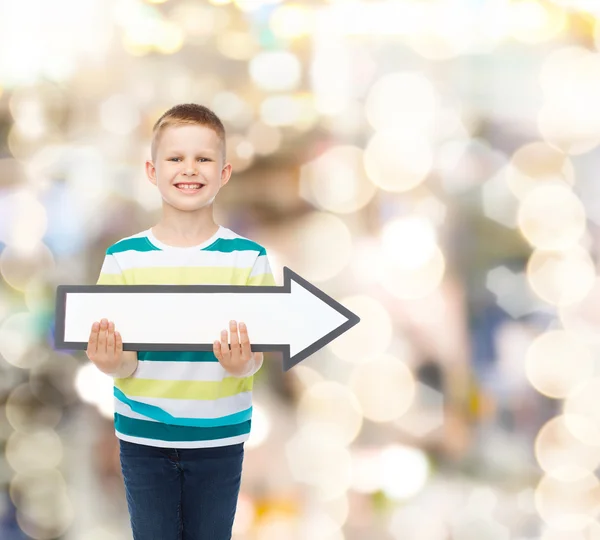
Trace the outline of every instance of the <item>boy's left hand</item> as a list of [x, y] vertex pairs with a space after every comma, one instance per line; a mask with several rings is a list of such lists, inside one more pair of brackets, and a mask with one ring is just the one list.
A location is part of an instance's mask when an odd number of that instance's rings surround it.
[[222, 330], [220, 341], [216, 340], [213, 345], [213, 352], [222, 366], [231, 374], [238, 377], [242, 377], [258, 369], [263, 361], [263, 352], [252, 352], [246, 326], [242, 321], [239, 325], [240, 334], [238, 337], [238, 326], [235, 320], [230, 321], [231, 349], [229, 348], [227, 330]]

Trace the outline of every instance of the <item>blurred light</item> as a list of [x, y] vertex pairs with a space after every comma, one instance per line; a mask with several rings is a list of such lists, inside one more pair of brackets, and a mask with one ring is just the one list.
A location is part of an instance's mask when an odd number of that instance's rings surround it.
[[444, 395], [440, 392], [420, 382], [413, 383], [414, 390], [413, 393], [414, 399], [409, 409], [392, 424], [413, 437], [423, 438], [430, 434], [444, 425], [445, 421], [448, 429], [452, 429], [454, 443], [465, 444], [460, 440], [467, 435], [458, 426], [454, 425], [450, 426], [450, 422], [453, 418], [451, 413], [446, 414], [444, 404]]
[[316, 384], [316, 383], [324, 381], [324, 377], [319, 372], [314, 369], [309, 367], [302, 364], [298, 364], [297, 366], [294, 366], [293, 374], [295, 375], [296, 379], [300, 384], [302, 390], [306, 389]]
[[[233, 539], [236, 539], [239, 535], [242, 538], [249, 534], [256, 515], [256, 509], [252, 498], [242, 491], [239, 493], [232, 531], [233, 533]], [[250, 438], [252, 438], [252, 432], [254, 429], [254, 424], [253, 424]], [[248, 447], [246, 442], [244, 447]]]
[[234, 30], [221, 33], [216, 36], [218, 51], [224, 56], [236, 60], [249, 60], [257, 56], [260, 50], [260, 46], [253, 35], [244, 31], [232, 31]]
[[[437, 153], [436, 169], [440, 172], [443, 186], [445, 191], [450, 194], [463, 193], [479, 186], [483, 183], [484, 189], [490, 188], [489, 184], [492, 180], [485, 181], [485, 179], [496, 175], [506, 163], [506, 159], [503, 153], [491, 147], [487, 141], [479, 138], [456, 138], [442, 144]], [[496, 187], [493, 192], [499, 191]]]
[[436, 243], [436, 235], [434, 229], [429, 221], [419, 216], [394, 219], [384, 226], [381, 233], [382, 243], [382, 251], [387, 262], [382, 272], [382, 284], [390, 292], [400, 298], [417, 298], [425, 296], [438, 287], [443, 277], [445, 269], [445, 261], [443, 255]]
[[267, 51], [259, 53], [250, 60], [249, 65], [249, 71], [253, 80], [259, 88], [269, 91], [293, 90], [297, 87], [300, 81], [301, 73], [301, 64], [296, 55], [286, 51]]
[[226, 138], [226, 146], [228, 150], [227, 155], [227, 161], [229, 161], [235, 171], [240, 172], [249, 168], [252, 164], [254, 160], [254, 150], [251, 144], [246, 140], [244, 136], [238, 134], [234, 134]]
[[302, 538], [309, 538], [312, 540], [344, 540], [344, 536], [339, 524], [324, 512], [320, 510], [309, 512], [306, 516], [303, 516], [303, 522], [300, 528], [302, 534]]
[[292, 225], [292, 230], [288, 233], [289, 241], [288, 246], [289, 250], [286, 254], [286, 259], [290, 262], [290, 266], [298, 268], [297, 272], [310, 281], [320, 282], [332, 279], [345, 269], [350, 260], [352, 249], [352, 237], [347, 225], [338, 217], [327, 213], [314, 211], [303, 216]]
[[445, 540], [451, 537], [444, 520], [424, 507], [416, 504], [408, 504], [394, 510], [390, 520], [388, 531], [398, 540]]
[[20, 251], [29, 251], [36, 247], [44, 236], [47, 229], [48, 223], [46, 210], [32, 191], [25, 188], [17, 188], [8, 191], [5, 197], [0, 196], [0, 214], [3, 218], [0, 224], [0, 241]]
[[539, 249], [554, 250], [563, 250], [573, 247], [582, 237], [586, 229], [586, 215], [582, 203], [568, 187], [560, 185], [548, 185], [538, 187], [530, 191], [522, 200], [518, 215], [518, 221], [522, 234], [531, 245]]
[[[73, 75], [79, 64], [91, 61], [101, 64], [110, 46], [113, 35], [113, 26], [106, 3], [98, 0], [89, 0], [85, 2], [78, 2], [71, 0], [57, 0], [51, 3], [40, 0], [23, 0], [14, 3], [0, 2], [0, 21], [2, 22], [0, 34], [0, 50], [4, 51], [0, 58], [0, 84], [9, 88], [32, 85], [41, 80], [65, 81]], [[27, 21], [26, 31], [23, 30], [23, 21]]]
[[14, 366], [24, 369], [32, 367], [27, 363], [31, 361], [26, 358], [26, 354], [30, 348], [34, 346], [39, 339], [40, 335], [40, 331], [37, 320], [34, 314], [26, 312], [14, 313], [1, 322], [0, 327], [0, 354], [6, 361]]
[[100, 413], [107, 418], [112, 418], [114, 413], [114, 401], [113, 390], [114, 382], [113, 377], [107, 375], [101, 372], [93, 363], [89, 362], [79, 367], [75, 380], [75, 388], [80, 399], [85, 402], [96, 406]]
[[566, 26], [567, 18], [564, 11], [543, 3], [536, 0], [521, 0], [510, 5], [511, 32], [512, 36], [521, 41], [527, 43], [538, 43], [550, 40], [558, 35]]
[[550, 304], [564, 306], [579, 302], [584, 299], [594, 285], [596, 276], [595, 267], [588, 251], [577, 245], [565, 251], [556, 251], [534, 250], [527, 264], [527, 276], [529, 284], [537, 295]]
[[314, 39], [313, 52], [308, 73], [311, 87], [314, 97], [314, 106], [320, 115], [332, 115], [339, 114], [347, 108], [353, 93], [353, 61], [349, 47], [343, 40], [335, 39], [329, 34]]
[[61, 440], [59, 436], [55, 431], [48, 429], [28, 433], [13, 432], [7, 441], [5, 453], [7, 461], [14, 471], [18, 473], [25, 473], [41, 471], [59, 466], [63, 457], [63, 449]]
[[600, 141], [600, 54], [591, 52], [579, 47], [569, 47], [552, 52], [547, 56], [541, 68], [540, 75], [545, 99], [538, 116], [538, 127], [544, 139], [551, 145], [569, 154], [580, 154], [589, 151], [597, 146]]
[[363, 295], [357, 295], [339, 299], [340, 303], [359, 316], [361, 320], [360, 324], [356, 325], [327, 345], [336, 356], [345, 361], [358, 364], [372, 361], [386, 352], [392, 342], [393, 328], [391, 316], [382, 304], [374, 298]]
[[594, 360], [590, 350], [570, 333], [562, 330], [554, 330], [537, 336], [529, 347], [525, 359], [525, 369], [528, 380], [542, 394], [552, 398], [565, 398], [579, 384], [587, 380], [594, 372]]
[[160, 25], [160, 30], [156, 38], [155, 46], [156, 50], [164, 54], [172, 54], [180, 50], [183, 46], [185, 34], [182, 28], [177, 23], [166, 21]]
[[283, 38], [297, 38], [309, 34], [313, 31], [315, 24], [315, 13], [313, 8], [304, 6], [300, 4], [287, 3], [276, 8], [269, 18], [269, 25], [274, 34]]
[[545, 475], [538, 484], [535, 493], [535, 501], [537, 510], [544, 521], [551, 526], [559, 529], [575, 531], [580, 530], [593, 522], [600, 509], [600, 484], [592, 472], [584, 477], [571, 481], [562, 481], [549, 475]]
[[371, 125], [377, 130], [393, 129], [406, 131], [412, 134], [427, 135], [431, 133], [438, 104], [438, 99], [434, 88], [429, 79], [421, 73], [413, 72], [388, 73], [375, 82], [368, 93], [365, 104], [366, 117]]
[[349, 385], [359, 401], [364, 417], [375, 422], [388, 422], [399, 419], [411, 406], [415, 397], [415, 380], [410, 370], [405, 363], [389, 354], [385, 354], [367, 364], [359, 365], [354, 368], [350, 380]]
[[42, 102], [34, 96], [26, 95], [20, 98], [18, 94], [12, 96], [9, 102], [9, 106], [12, 115], [15, 120], [14, 124], [18, 129], [21, 134], [30, 139], [36, 139], [44, 135], [47, 129], [47, 125]]
[[212, 100], [211, 105], [212, 110], [224, 121], [228, 122], [235, 127], [245, 127], [253, 118], [253, 112], [251, 107], [244, 99], [234, 92], [226, 91], [221, 91], [216, 94]]
[[253, 145], [256, 153], [262, 156], [272, 154], [278, 150], [281, 144], [282, 138], [281, 130], [279, 128], [267, 125], [260, 121], [256, 121], [249, 127], [245, 138]]
[[225, 5], [230, 4], [232, 0], [209, 0], [210, 3], [217, 6]]
[[44, 272], [47, 276], [52, 272], [55, 266], [54, 256], [48, 247], [43, 242], [35, 246], [30, 246], [24, 249], [16, 247], [10, 246], [5, 247], [0, 254], [0, 274], [7, 284], [19, 291], [25, 291], [32, 281], [40, 277]]
[[216, 9], [212, 6], [199, 3], [194, 0], [184, 0], [176, 3], [169, 11], [169, 19], [180, 27], [185, 35], [185, 42], [194, 45], [202, 45], [210, 37], [216, 35], [219, 44], [221, 35], [227, 35], [227, 32], [220, 32], [228, 25], [229, 17], [226, 10]]
[[392, 264], [408, 269], [413, 269], [423, 266], [433, 257], [437, 247], [436, 231], [428, 220], [418, 216], [408, 216], [410, 217], [396, 218], [386, 223], [383, 227], [381, 233], [382, 249], [384, 254]]
[[63, 536], [72, 525], [75, 517], [75, 511], [69, 497], [67, 485], [61, 473], [56, 468], [32, 473], [16, 474], [11, 481], [9, 489], [10, 496], [18, 510], [16, 516], [19, 527], [31, 538], [38, 540], [50, 540], [54, 538]]
[[596, 278], [592, 287], [584, 298], [579, 302], [570, 305], [560, 306], [559, 313], [561, 321], [566, 330], [572, 333], [584, 342], [591, 344], [600, 344], [600, 310], [597, 309], [600, 304], [600, 279]]
[[266, 124], [272, 126], [293, 126], [300, 129], [308, 129], [314, 125], [318, 119], [316, 112], [314, 109], [310, 95], [276, 95], [265, 98], [260, 105], [260, 118]]
[[366, 176], [362, 159], [363, 153], [359, 147], [349, 146], [335, 146], [327, 150], [315, 159], [303, 165], [300, 170], [300, 183], [301, 195], [310, 202], [314, 201], [324, 210], [341, 213], [352, 213], [366, 206], [374, 196], [376, 189]]
[[256, 527], [256, 531], [254, 537], [257, 540], [280, 540], [284, 538], [293, 538], [298, 528], [297, 517], [287, 515], [277, 512], [269, 512], [266, 516], [262, 516]]
[[253, 404], [252, 417], [252, 429], [249, 438], [245, 444], [245, 448], [252, 449], [259, 447], [266, 441], [269, 436], [271, 429], [271, 421], [269, 417], [267, 409], [258, 404], [254, 400]]
[[575, 183], [575, 174], [572, 162], [568, 156], [543, 142], [535, 142], [524, 145], [514, 153], [506, 170], [506, 180], [513, 194], [522, 200], [533, 189], [543, 183], [563, 181], [571, 185]]
[[125, 94], [115, 94], [104, 101], [100, 106], [100, 121], [104, 129], [112, 133], [119, 135], [128, 135], [139, 125], [140, 119], [140, 114], [135, 101]]
[[549, 0], [554, 4], [555, 4], [568, 11], [578, 11], [587, 12], [598, 15], [600, 14], [600, 7], [596, 0]]
[[514, 272], [506, 266], [499, 266], [487, 272], [486, 283], [486, 288], [496, 296], [496, 303], [507, 313], [513, 318], [517, 318], [530, 313], [539, 309], [543, 309], [545, 306], [533, 293], [528, 285], [525, 272]]
[[62, 416], [62, 412], [60, 408], [47, 405], [34, 396], [28, 383], [23, 383], [13, 388], [8, 395], [6, 402], [6, 417], [9, 423], [15, 431], [30, 433], [38, 431], [45, 428], [52, 429], [58, 425]]
[[286, 443], [285, 452], [289, 468], [295, 480], [312, 486], [318, 489], [318, 493], [322, 500], [330, 500], [339, 498], [350, 488], [352, 477], [352, 466], [350, 453], [339, 436], [338, 431], [332, 431], [329, 425], [320, 423], [308, 423], [301, 425], [290, 440]]
[[257, 10], [265, 6], [267, 6], [281, 3], [284, 0], [233, 0], [233, 2], [237, 7], [243, 11], [252, 11]]
[[565, 417], [566, 426], [573, 435], [575, 437], [583, 443], [592, 446], [600, 446], [600, 404], [597, 399], [600, 391], [600, 377], [592, 377], [582, 382], [572, 390], [566, 398], [564, 402], [563, 410]]
[[394, 192], [403, 192], [412, 189], [423, 182], [431, 170], [433, 162], [432, 146], [425, 136], [417, 132], [409, 134], [404, 130], [391, 130], [377, 131], [370, 139], [365, 150], [364, 157], [365, 167], [367, 174], [373, 183], [384, 190]]
[[304, 390], [297, 407], [297, 421], [299, 426], [320, 424], [338, 438], [342, 444], [350, 444], [358, 435], [362, 425], [362, 413], [359, 401], [349, 388], [339, 383], [332, 381], [324, 381], [313, 384]]
[[557, 416], [545, 423], [536, 436], [534, 448], [536, 458], [542, 469], [556, 479], [567, 482], [573, 481], [584, 478], [594, 471], [600, 463], [600, 447], [587, 445], [575, 437], [568, 428], [565, 416]]
[[379, 473], [383, 490], [388, 497], [399, 500], [411, 498], [423, 489], [430, 473], [429, 463], [426, 454], [420, 449], [398, 444], [393, 444], [383, 448], [380, 457], [380, 466]]

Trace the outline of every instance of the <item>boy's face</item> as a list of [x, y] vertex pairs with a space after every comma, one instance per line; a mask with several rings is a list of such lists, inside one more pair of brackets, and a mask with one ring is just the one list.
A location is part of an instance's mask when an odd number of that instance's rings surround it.
[[149, 180], [157, 186], [164, 202], [182, 211], [193, 211], [212, 204], [220, 188], [228, 182], [231, 174], [231, 165], [223, 162], [221, 142], [215, 131], [209, 127], [197, 125], [170, 126], [161, 133], [156, 150], [155, 162], [146, 161], [146, 170]]

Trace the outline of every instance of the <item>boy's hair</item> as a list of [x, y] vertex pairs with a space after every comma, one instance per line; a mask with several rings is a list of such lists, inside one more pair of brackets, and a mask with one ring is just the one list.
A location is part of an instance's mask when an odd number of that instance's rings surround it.
[[215, 113], [208, 108], [202, 105], [191, 103], [175, 105], [160, 116], [154, 125], [153, 130], [151, 146], [151, 151], [152, 161], [154, 162], [156, 157], [156, 153], [161, 133], [168, 127], [186, 125], [198, 125], [205, 126], [214, 130], [220, 139], [221, 143], [223, 161], [225, 161], [226, 152], [225, 135], [225, 129], [221, 121]]

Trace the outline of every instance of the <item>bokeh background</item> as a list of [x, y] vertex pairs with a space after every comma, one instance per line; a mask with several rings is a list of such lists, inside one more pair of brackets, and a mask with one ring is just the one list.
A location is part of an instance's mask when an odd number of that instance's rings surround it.
[[95, 284], [108, 245], [157, 223], [162, 199], [144, 175], [153, 122], [174, 103], [195, 102], [210, 106], [225, 122], [233, 178], [216, 199], [216, 221], [266, 246], [278, 284], [285, 264], [361, 316], [360, 324], [286, 374], [276, 353], [269, 354], [256, 379], [253, 430], [248, 442], [234, 536], [235, 540], [598, 540], [600, 437], [600, 282], [598, 276], [600, 209], [600, 2], [596, 0], [377, 0], [366, 1], [186, 0], [0, 0], [0, 539], [5, 540], [128, 540], [131, 536], [112, 418], [112, 381], [92, 366], [83, 352], [54, 350], [54, 303], [57, 284]]

